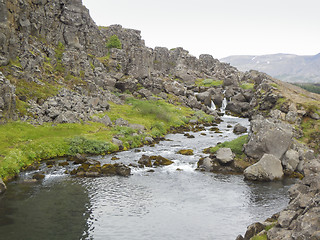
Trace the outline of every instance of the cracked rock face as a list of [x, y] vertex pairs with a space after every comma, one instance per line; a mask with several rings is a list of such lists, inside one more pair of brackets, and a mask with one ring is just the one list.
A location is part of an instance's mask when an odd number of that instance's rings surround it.
[[5, 78], [1, 72], [0, 73], [0, 123], [5, 121], [8, 119], [16, 119], [16, 117], [17, 117], [15, 112], [16, 108], [16, 102], [15, 87]]

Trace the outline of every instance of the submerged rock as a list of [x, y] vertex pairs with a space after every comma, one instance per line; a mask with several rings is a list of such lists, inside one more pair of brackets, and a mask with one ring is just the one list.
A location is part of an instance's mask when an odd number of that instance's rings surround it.
[[271, 154], [264, 154], [260, 161], [245, 169], [244, 174], [245, 179], [257, 181], [271, 181], [280, 179], [284, 176], [283, 169], [281, 163], [281, 162], [278, 158]]

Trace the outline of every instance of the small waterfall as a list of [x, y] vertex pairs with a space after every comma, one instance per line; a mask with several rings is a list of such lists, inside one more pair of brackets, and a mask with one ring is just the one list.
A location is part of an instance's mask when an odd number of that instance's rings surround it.
[[227, 104], [227, 100], [228, 99], [224, 98], [222, 104], [222, 105], [220, 109], [221, 112], [224, 113], [225, 113], [225, 111]]
[[216, 107], [213, 101], [211, 99], [211, 108], [212, 110], [216, 110]]

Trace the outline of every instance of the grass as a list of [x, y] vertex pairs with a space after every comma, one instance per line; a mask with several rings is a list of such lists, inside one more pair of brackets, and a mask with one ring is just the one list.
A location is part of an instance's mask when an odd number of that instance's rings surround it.
[[195, 83], [198, 86], [210, 87], [221, 86], [223, 84], [223, 80], [206, 79], [197, 79]]
[[247, 143], [248, 139], [248, 135], [243, 135], [231, 141], [227, 141], [220, 144], [210, 149], [211, 154], [212, 153], [215, 153], [218, 149], [223, 148], [229, 148], [233, 151], [232, 152], [236, 154], [236, 156], [240, 157], [243, 153], [242, 149], [244, 144]]
[[110, 110], [106, 112], [113, 122], [118, 118], [123, 118], [133, 124], [140, 124], [145, 126], [146, 130], [143, 134], [137, 135], [137, 130], [127, 127], [107, 127], [103, 124], [95, 122], [90, 122], [70, 124], [62, 124], [52, 125], [52, 123], [48, 123], [38, 126], [34, 126], [25, 122], [12, 122], [4, 125], [0, 125], [0, 177], [5, 178], [16, 175], [24, 167], [36, 161], [79, 153], [98, 154], [106, 154], [112, 152], [117, 151], [118, 147], [112, 144], [112, 137], [118, 134], [123, 142], [125, 149], [142, 146], [145, 136], [159, 137], [167, 133], [171, 127], [177, 127], [186, 124], [190, 118], [195, 116], [208, 121], [212, 119], [204, 114], [196, 113], [188, 108], [177, 106], [161, 101], [146, 101], [134, 99], [129, 99], [126, 104], [118, 105], [110, 102]]

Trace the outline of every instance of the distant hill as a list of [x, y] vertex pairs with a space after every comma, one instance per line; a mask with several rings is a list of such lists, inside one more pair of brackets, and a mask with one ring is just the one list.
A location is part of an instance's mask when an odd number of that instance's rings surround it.
[[264, 72], [274, 77], [287, 82], [296, 83], [320, 83], [320, 53], [313, 56], [301, 56], [290, 54], [276, 54], [255, 56], [253, 55], [239, 55], [231, 56], [224, 58], [220, 59], [220, 61], [228, 63], [242, 71], [247, 71], [252, 69]]

